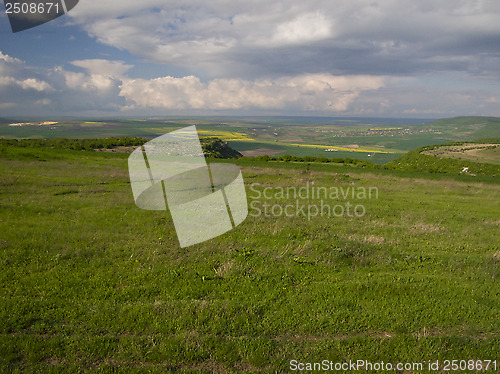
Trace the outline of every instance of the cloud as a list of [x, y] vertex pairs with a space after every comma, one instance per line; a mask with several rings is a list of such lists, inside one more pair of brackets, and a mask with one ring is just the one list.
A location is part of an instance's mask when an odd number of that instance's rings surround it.
[[31, 89], [40, 92], [48, 91], [52, 90], [52, 87], [46, 82], [37, 80], [33, 78], [29, 78], [22, 81], [17, 81], [16, 84], [17, 84], [24, 89], [27, 90]]
[[78, 91], [92, 93], [96, 94], [101, 93], [112, 90], [120, 85], [121, 82], [118, 78], [105, 75], [97, 74], [88, 74], [71, 72], [60, 70], [59, 69], [59, 73], [63, 75], [65, 79], [66, 87]]
[[101, 75], [113, 77], [121, 77], [134, 66], [126, 64], [122, 61], [113, 61], [102, 59], [87, 59], [83, 60], [72, 61], [71, 64], [78, 67], [82, 68], [86, 70], [91, 74], [97, 75]]
[[5, 109], [12, 108], [16, 106], [16, 104], [14, 103], [4, 102], [6, 103], [0, 103], [0, 109]]
[[[312, 111], [343, 112], [348, 110], [353, 101], [364, 91], [378, 89], [384, 86], [384, 78], [369, 76], [336, 76], [329, 74], [306, 74], [268, 79], [249, 80], [230, 78], [219, 78], [203, 81], [199, 77], [189, 76], [178, 78], [168, 76], [154, 79], [134, 79], [127, 76], [127, 71], [132, 67], [120, 61], [100, 60], [87, 60], [73, 61], [71, 65], [84, 69], [83, 72], [67, 70], [59, 66], [44, 70], [30, 68], [21, 61], [1, 54], [0, 69], [6, 64], [10, 66], [9, 74], [0, 77], [0, 102], [17, 103], [25, 109], [27, 100], [37, 108], [42, 107], [59, 113], [98, 110], [130, 111], [147, 109], [168, 110], [227, 110], [231, 111], [292, 109], [296, 111]], [[19, 91], [31, 91], [28, 96]], [[11, 88], [17, 86], [17, 91]]]
[[340, 112], [348, 110], [350, 104], [362, 91], [378, 89], [383, 86], [384, 79], [380, 77], [357, 76], [347, 77], [338, 77], [327, 74], [315, 74], [281, 78], [273, 80], [265, 80], [261, 79], [253, 81], [237, 79], [215, 79], [205, 83], [201, 82], [199, 78], [192, 76], [182, 78], [166, 77], [149, 80], [138, 79], [132, 80], [124, 80], [120, 95], [126, 98], [130, 108], [147, 107], [170, 109], [203, 109], [220, 110], [279, 109], [294, 108], [294, 110], [315, 111], [329, 111]]
[[[92, 36], [102, 43], [122, 49], [155, 62], [171, 64], [191, 68], [194, 75], [215, 78], [274, 78], [280, 76], [321, 73], [337, 75], [403, 75], [447, 71], [468, 71], [472, 74], [497, 74], [500, 56], [496, 53], [500, 32], [500, 3], [489, 0], [466, 1], [448, 0], [435, 1], [391, 0], [375, 2], [371, 0], [357, 0], [349, 2], [341, 0], [290, 0], [239, 2], [227, 0], [206, 1], [198, 0], [173, 1], [145, 0], [140, 2], [128, 0], [88, 0], [80, 4], [70, 14], [74, 22], [81, 25]], [[490, 61], [486, 66], [482, 63], [486, 58]]]
[[71, 115], [97, 115], [122, 113], [128, 115], [166, 115], [175, 113], [184, 115], [204, 113], [245, 114], [250, 113], [300, 115], [328, 115], [444, 117], [450, 115], [476, 114], [500, 115], [498, 88], [478, 89], [471, 83], [466, 75], [444, 78], [431, 76], [397, 78], [377, 75], [335, 75], [328, 73], [308, 73], [267, 78], [244, 79], [240, 78], [223, 78], [203, 79], [194, 75], [179, 77], [164, 76], [153, 79], [139, 79], [128, 76], [130, 66], [121, 61], [105, 60], [86, 60], [74, 61], [65, 68], [58, 66], [43, 69], [27, 66], [22, 60], [0, 53], [0, 107], [3, 116], [48, 115], [52, 116]]
[[126, 68], [121, 62], [111, 61], [87, 61], [87, 64], [83, 63], [92, 73], [88, 71], [83, 73], [68, 71], [59, 66], [49, 69], [43, 69], [27, 66], [23, 61], [0, 52], [0, 105], [7, 115], [38, 115], [49, 113], [61, 115], [78, 112], [83, 113], [94, 110], [104, 111], [109, 110], [118, 110], [125, 104], [125, 100], [119, 96], [121, 81], [118, 77], [95, 73], [111, 72], [107, 67], [117, 67], [117, 73], [122, 73]]
[[284, 22], [277, 26], [274, 32], [270, 43], [280, 45], [297, 44], [301, 44], [328, 39], [331, 35], [331, 25], [329, 20], [321, 12], [314, 12], [298, 16], [292, 20]]
[[[498, 91], [474, 88], [453, 82], [455, 87], [449, 87], [449, 81], [438, 78], [434, 86], [425, 85], [420, 78], [405, 79], [406, 84], [402, 84], [396, 80], [388, 79], [387, 85], [375, 91], [362, 91], [350, 109], [362, 116], [440, 118], [466, 115], [493, 116], [500, 116], [500, 108], [493, 98], [499, 99]], [[457, 82], [461, 77], [456, 77]]]
[[0, 50], [0, 60], [4, 61], [2, 62], [17, 64], [21, 64], [24, 63], [20, 60], [16, 58], [11, 57], [5, 54], [3, 54]]
[[[0, 104], [6, 112], [51, 110], [56, 113], [79, 113], [89, 110], [138, 112], [142, 110], [160, 113], [205, 111], [277, 111], [281, 113], [378, 115], [383, 116], [467, 114], [498, 114], [500, 83], [498, 43], [500, 39], [500, 2], [491, 0], [386, 0], [382, 1], [364, 0], [278, 0], [274, 1], [192, 0], [87, 0], [80, 3], [63, 19], [82, 28], [98, 42], [132, 54], [140, 61], [157, 63], [166, 70], [152, 79], [139, 79], [132, 74], [150, 77], [152, 73], [144, 70], [153, 65], [135, 62], [134, 70], [128, 62], [97, 58], [76, 60], [48, 69], [30, 67], [15, 57], [0, 53]], [[167, 76], [180, 71], [185, 76]]]
[[0, 87], [2, 87], [6, 90], [31, 90], [39, 92], [51, 91], [52, 87], [45, 81], [32, 76], [27, 78], [27, 73], [24, 62], [22, 60], [3, 54], [0, 50]]

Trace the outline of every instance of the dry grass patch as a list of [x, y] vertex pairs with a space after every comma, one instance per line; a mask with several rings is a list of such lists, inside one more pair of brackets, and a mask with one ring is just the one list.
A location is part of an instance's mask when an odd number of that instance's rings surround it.
[[230, 260], [225, 262], [216, 268], [214, 268], [214, 271], [217, 276], [223, 278], [228, 275], [233, 268], [234, 264], [234, 260]]
[[443, 228], [437, 225], [432, 224], [418, 223], [411, 228], [410, 227], [410, 232], [413, 233], [433, 233], [440, 232], [444, 229]]
[[500, 261], [500, 251], [498, 251], [494, 253], [493, 256], [492, 255], [494, 261]]
[[292, 250], [292, 253], [295, 255], [304, 255], [307, 251], [308, 247], [309, 249], [312, 243], [311, 240], [305, 240], [304, 242], [300, 244]]
[[364, 243], [378, 244], [380, 245], [385, 243], [385, 238], [384, 238], [380, 236], [370, 235], [366, 236], [356, 235], [350, 235], [346, 238], [350, 241], [352, 241]]
[[257, 149], [244, 151], [240, 151], [240, 153], [247, 157], [256, 156], [269, 155], [273, 155], [281, 153], [285, 151], [286, 150], [280, 149], [279, 149], [257, 148], [259, 149]]

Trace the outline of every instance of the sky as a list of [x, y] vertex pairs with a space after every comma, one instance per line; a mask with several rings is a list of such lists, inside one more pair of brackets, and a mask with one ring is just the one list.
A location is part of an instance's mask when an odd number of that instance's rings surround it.
[[353, 116], [360, 117], [437, 118], [465, 115], [500, 116], [500, 0], [276, 0], [272, 1], [256, 0], [80, 0], [79, 4], [65, 15], [33, 29], [12, 33], [4, 6], [0, 4], [0, 117], [42, 116], [55, 118], [65, 116], [94, 117], [133, 117], [209, 115]]

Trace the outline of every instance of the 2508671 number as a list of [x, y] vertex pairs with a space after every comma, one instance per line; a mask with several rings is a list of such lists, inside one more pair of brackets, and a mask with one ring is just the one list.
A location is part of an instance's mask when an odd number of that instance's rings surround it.
[[444, 360], [444, 365], [443, 370], [448, 371], [455, 371], [462, 370], [460, 371], [469, 370], [475, 370], [479, 371], [492, 369], [496, 371], [497, 367], [497, 361], [487, 360]]
[[59, 3], [6, 3], [6, 14], [41, 14], [50, 13], [53, 9], [59, 14]]

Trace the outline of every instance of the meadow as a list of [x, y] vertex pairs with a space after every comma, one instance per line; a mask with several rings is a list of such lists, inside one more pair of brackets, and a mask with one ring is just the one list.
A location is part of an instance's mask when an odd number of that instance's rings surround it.
[[[290, 361], [303, 362], [365, 360], [372, 362], [423, 363], [424, 370], [409, 370], [400, 372], [427, 372], [428, 361], [461, 360], [494, 360], [499, 368], [500, 247], [500, 177], [439, 174], [357, 167], [340, 164], [273, 162], [243, 159], [233, 161], [242, 168], [250, 209], [248, 218], [234, 230], [212, 240], [180, 249], [169, 212], [142, 211], [135, 206], [128, 177], [127, 154], [40, 148], [1, 147], [0, 158], [0, 371], [5, 373], [38, 372], [161, 373], [169, 372], [254, 373], [291, 372]], [[357, 195], [300, 198], [261, 194], [285, 188], [314, 188], [377, 188], [378, 194], [369, 198]], [[298, 208], [293, 215], [277, 214], [288, 205], [321, 206], [364, 206], [364, 215], [303, 215]], [[275, 209], [274, 214], [257, 214], [265, 202]]]

